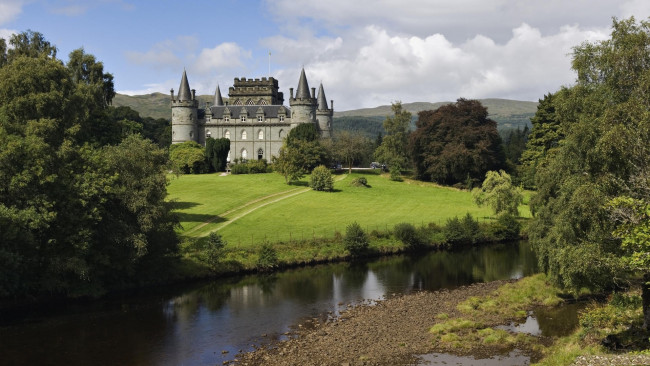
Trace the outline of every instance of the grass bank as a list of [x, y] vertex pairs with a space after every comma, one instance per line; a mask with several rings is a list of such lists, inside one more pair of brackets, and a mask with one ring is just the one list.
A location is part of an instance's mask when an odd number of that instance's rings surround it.
[[591, 301], [587, 307], [579, 313], [579, 326], [571, 335], [557, 338], [547, 338], [506, 331], [495, 326], [517, 322], [523, 322], [530, 311], [537, 307], [553, 307], [561, 304], [568, 294], [561, 294], [560, 290], [547, 282], [545, 275], [539, 274], [501, 287], [488, 296], [470, 298], [457, 306], [455, 313], [440, 313], [430, 329], [430, 335], [437, 350], [457, 354], [470, 354], [487, 357], [509, 351], [515, 348], [526, 351], [539, 361], [533, 365], [548, 366], [572, 365], [578, 359], [578, 364], [591, 364], [591, 357], [598, 356], [606, 360], [610, 357], [615, 361], [596, 364], [619, 364], [623, 365], [642, 364], [636, 361], [628, 363], [627, 358], [631, 356], [650, 361], [648, 333], [641, 330], [642, 321], [641, 298], [639, 292], [635, 290], [610, 295], [606, 302]]
[[[208, 275], [210, 271], [220, 273], [253, 270], [259, 261], [259, 249], [262, 242], [270, 243], [277, 254], [277, 264], [286, 266], [348, 259], [349, 255], [344, 246], [342, 238], [348, 224], [358, 222], [370, 238], [369, 256], [397, 253], [405, 250], [406, 245], [392, 236], [392, 228], [399, 223], [408, 223], [418, 226], [429, 247], [437, 248], [451, 243], [444, 237], [443, 228], [449, 218], [471, 215], [483, 230], [467, 240], [466, 244], [495, 241], [495, 237], [489, 228], [493, 221], [488, 208], [478, 207], [473, 203], [469, 192], [428, 183], [410, 180], [395, 182], [375, 172], [344, 174], [335, 176], [335, 192], [315, 192], [307, 187], [308, 177], [294, 185], [287, 185], [279, 174], [223, 175], [186, 175], [172, 178], [168, 192], [182, 223], [179, 233], [183, 240], [184, 259], [197, 263], [185, 263], [183, 269], [189, 275]], [[211, 268], [200, 268], [208, 261], [204, 252], [207, 235], [214, 232], [219, 234], [227, 244], [221, 253], [219, 263]], [[350, 181], [361, 176], [367, 177], [368, 187], [351, 186]], [[525, 218], [531, 216], [526, 204], [519, 208]]]

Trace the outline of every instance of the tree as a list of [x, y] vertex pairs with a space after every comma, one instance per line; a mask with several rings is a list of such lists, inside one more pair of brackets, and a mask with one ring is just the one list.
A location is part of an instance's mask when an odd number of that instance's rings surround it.
[[419, 113], [417, 128], [411, 135], [409, 143], [409, 149], [416, 168], [418, 179], [429, 180], [445, 184], [452, 184], [466, 181], [468, 177], [475, 181], [480, 181], [487, 171], [503, 169], [505, 164], [505, 158], [502, 146], [502, 142], [496, 128], [496, 122], [488, 118], [488, 111], [479, 101], [460, 98], [456, 103], [443, 106], [434, 111], [423, 111]]
[[333, 191], [333, 180], [331, 172], [326, 166], [320, 165], [313, 170], [310, 181], [310, 186], [313, 190], [320, 191]]
[[[646, 320], [650, 309], [650, 291], [647, 280], [648, 268], [644, 263], [634, 260], [648, 255], [647, 246], [634, 244], [645, 240], [641, 234], [646, 226], [646, 219], [640, 213], [647, 208], [650, 197], [648, 186], [650, 167], [648, 144], [650, 140], [650, 117], [647, 112], [650, 99], [647, 92], [650, 88], [650, 23], [644, 22], [636, 23], [633, 18], [621, 21], [614, 19], [610, 39], [593, 43], [584, 43], [574, 49], [572, 66], [579, 76], [576, 85], [562, 90], [562, 103], [553, 102], [564, 139], [554, 148], [548, 150], [542, 164], [537, 166], [535, 181], [539, 191], [531, 201], [535, 214], [529, 228], [529, 236], [537, 254], [542, 269], [558, 284], [573, 289], [584, 287], [595, 289], [613, 288], [618, 282], [630, 279], [630, 270], [643, 274], [646, 279], [643, 285], [643, 309]], [[630, 213], [627, 219], [620, 214], [626, 211]]]
[[222, 138], [214, 139], [209, 136], [206, 140], [205, 153], [207, 162], [212, 171], [225, 171], [227, 160], [228, 153], [230, 149], [230, 140], [226, 138]]
[[336, 135], [333, 146], [333, 150], [332, 154], [334, 158], [342, 162], [344, 162], [348, 165], [349, 173], [351, 173], [352, 166], [355, 161], [363, 158], [366, 148], [371, 144], [369, 140], [358, 133], [352, 133], [348, 131], [342, 131]]
[[199, 144], [193, 141], [187, 141], [179, 144], [175, 144], [170, 147], [169, 155], [173, 171], [177, 174], [190, 174], [188, 173], [198, 174], [203, 173], [205, 169], [204, 163], [205, 159], [205, 148]]
[[523, 203], [523, 197], [521, 189], [512, 185], [511, 177], [504, 170], [498, 172], [492, 171], [487, 172], [481, 188], [476, 188], [472, 190], [472, 197], [475, 203], [479, 206], [488, 205], [493, 211], [495, 215], [499, 215], [503, 214], [515, 216], [519, 216], [518, 206]]
[[381, 144], [375, 151], [375, 157], [378, 161], [386, 164], [389, 166], [394, 166], [398, 169], [406, 167], [408, 160], [408, 153], [407, 149], [408, 141], [409, 128], [411, 121], [411, 113], [403, 109], [400, 101], [397, 101], [392, 104], [391, 108], [393, 112], [393, 116], [387, 116], [383, 124], [386, 134], [381, 140]]
[[346, 250], [348, 250], [353, 257], [357, 257], [361, 255], [367, 251], [369, 246], [369, 242], [368, 238], [366, 234], [361, 227], [357, 222], [354, 222], [346, 227], [346, 233], [344, 239], [344, 245]]
[[100, 88], [89, 84], [89, 79], [74, 79], [74, 72], [55, 57], [57, 50], [38, 33], [26, 32], [12, 37], [6, 59], [0, 67], [0, 297], [55, 295], [79, 296], [100, 294], [108, 289], [151, 276], [144, 268], [176, 253], [177, 238], [174, 229], [176, 221], [164, 200], [166, 192], [165, 151], [149, 148], [136, 135], [119, 145], [104, 149], [97, 148], [96, 141], [81, 131], [94, 119], [105, 116], [106, 99], [93, 97]]
[[521, 155], [521, 165], [522, 179], [525, 185], [529, 187], [534, 187], [534, 177], [536, 169], [551, 148], [557, 147], [564, 136], [555, 105], [559, 103], [565, 92], [561, 91], [554, 94], [549, 93], [539, 100], [535, 116], [531, 118], [532, 128], [526, 143], [526, 148]]
[[280, 149], [278, 156], [273, 159], [274, 170], [285, 177], [285, 181], [288, 185], [301, 178], [306, 174], [310, 172], [317, 166], [322, 164], [327, 165], [329, 158], [327, 151], [320, 142], [318, 132], [313, 124], [301, 124], [290, 131]]

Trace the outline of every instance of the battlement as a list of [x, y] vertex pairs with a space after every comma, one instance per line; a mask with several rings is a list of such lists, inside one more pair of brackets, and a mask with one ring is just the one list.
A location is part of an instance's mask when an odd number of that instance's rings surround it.
[[171, 103], [172, 108], [175, 107], [198, 107], [198, 100], [180, 101], [182, 100], [172, 100]]

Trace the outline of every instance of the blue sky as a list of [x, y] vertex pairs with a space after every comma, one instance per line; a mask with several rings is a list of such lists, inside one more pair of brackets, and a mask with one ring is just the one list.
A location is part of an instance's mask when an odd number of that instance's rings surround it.
[[122, 0], [0, 0], [0, 37], [7, 38], [13, 33], [29, 29], [40, 32], [59, 49], [59, 58], [66, 60], [69, 52], [81, 47], [104, 63], [105, 70], [113, 74], [117, 91], [125, 94], [168, 93], [170, 88], [178, 89], [183, 69], [187, 70], [190, 86], [200, 94], [212, 94], [218, 83], [225, 97], [234, 77], [260, 77], [269, 75], [269, 51], [271, 75], [277, 78], [286, 96], [290, 87], [296, 87], [301, 67], [305, 67], [310, 86], [315, 87], [322, 81], [328, 99], [334, 99], [336, 111], [390, 104], [394, 101], [450, 101], [459, 98], [505, 98], [532, 101], [573, 82], [575, 75], [570, 69], [571, 48], [585, 41], [596, 41], [608, 37], [612, 17], [646, 19], [650, 14], [650, 2], [643, 0], [548, 0], [544, 1], [512, 0], [338, 0], [318, 1], [296, 0], [144, 1]]

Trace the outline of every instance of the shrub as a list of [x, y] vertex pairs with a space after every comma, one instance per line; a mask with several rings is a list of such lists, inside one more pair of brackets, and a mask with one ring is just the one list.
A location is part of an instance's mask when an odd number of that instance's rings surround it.
[[395, 181], [402, 181], [401, 172], [401, 167], [398, 165], [392, 165], [390, 169], [390, 180]]
[[313, 190], [320, 191], [333, 191], [333, 180], [331, 172], [327, 167], [323, 165], [318, 165], [312, 172], [310, 180], [310, 186]]
[[349, 251], [352, 256], [355, 257], [360, 255], [364, 253], [368, 249], [369, 245], [369, 240], [365, 233], [361, 227], [356, 221], [346, 227], [346, 233], [344, 239], [344, 243], [345, 249]]
[[248, 169], [248, 173], [251, 174], [255, 174], [266, 173], [267, 171], [267, 162], [264, 158], [259, 160], [252, 160], [246, 163], [246, 165]]
[[271, 270], [277, 267], [279, 262], [278, 263], [277, 253], [270, 243], [264, 242], [261, 246], [259, 250], [259, 255], [257, 263], [257, 268], [262, 271]]
[[360, 177], [352, 180], [350, 184], [351, 186], [362, 187], [368, 187], [367, 179], [364, 177]]
[[424, 243], [424, 241], [420, 234], [412, 224], [408, 223], [401, 223], [394, 226], [393, 232], [396, 238], [404, 243], [407, 247], [412, 248], [421, 247]]
[[471, 215], [468, 213], [462, 220], [457, 217], [447, 220], [447, 223], [443, 231], [446, 241], [451, 244], [471, 244], [476, 242], [480, 239], [481, 233], [479, 224], [475, 221]]
[[204, 250], [206, 255], [206, 261], [211, 268], [215, 270], [223, 254], [223, 250], [227, 243], [219, 234], [213, 232], [209, 234]]
[[249, 172], [249, 170], [247, 164], [243, 163], [244, 164], [240, 163], [241, 164], [237, 164], [231, 165], [231, 174], [248, 174]]
[[518, 239], [521, 229], [521, 225], [516, 219], [514, 215], [508, 214], [502, 214], [497, 218], [496, 222], [492, 224], [491, 229], [491, 233], [495, 240], [511, 240]]

